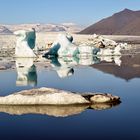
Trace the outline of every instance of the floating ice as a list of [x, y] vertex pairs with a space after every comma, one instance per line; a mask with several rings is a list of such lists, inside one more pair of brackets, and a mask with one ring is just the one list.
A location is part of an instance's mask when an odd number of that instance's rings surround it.
[[33, 50], [35, 47], [35, 41], [36, 39], [35, 30], [33, 29], [29, 30], [19, 30], [14, 32], [15, 36], [16, 34], [17, 39], [15, 51], [15, 56], [18, 57], [36, 57], [35, 52], [34, 54]]
[[90, 39], [88, 43], [80, 44], [82, 45], [78, 46], [73, 43], [72, 42], [73, 39], [72, 36], [63, 34], [59, 34], [56, 40], [52, 45], [50, 49], [47, 53], [45, 53], [44, 57], [48, 57], [46, 58], [53, 57], [57, 57], [57, 56], [61, 57], [65, 56], [70, 57], [76, 56], [80, 57], [93, 55], [108, 56], [113, 56], [117, 55], [120, 56], [121, 54], [120, 50], [128, 45], [125, 43], [119, 43], [119, 44], [112, 40], [104, 38], [101, 36], [93, 35], [93, 37], [91, 41]]

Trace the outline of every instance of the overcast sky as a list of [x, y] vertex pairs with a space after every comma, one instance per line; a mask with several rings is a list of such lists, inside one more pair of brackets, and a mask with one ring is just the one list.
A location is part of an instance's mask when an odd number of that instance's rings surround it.
[[140, 10], [140, 0], [0, 0], [0, 23], [5, 24], [29, 23], [57, 23], [72, 22], [83, 25], [88, 25], [96, 22], [101, 19], [109, 16], [116, 12], [123, 10], [124, 8], [128, 8], [132, 10]]

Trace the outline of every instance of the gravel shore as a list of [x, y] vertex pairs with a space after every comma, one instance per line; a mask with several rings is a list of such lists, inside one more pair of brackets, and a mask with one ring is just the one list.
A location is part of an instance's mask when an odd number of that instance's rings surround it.
[[[10, 57], [14, 56], [14, 54], [16, 43], [16, 37], [13, 35], [0, 35], [0, 57], [5, 57], [9, 56]], [[44, 50], [48, 49], [48, 44], [53, 43], [55, 40], [57, 36], [60, 32], [58, 33], [46, 32], [48, 33], [37, 33], [36, 36], [36, 45], [39, 49], [40, 50]], [[114, 35], [102, 35], [105, 37], [113, 40], [117, 42], [125, 42], [132, 45], [132, 48], [138, 49], [138, 53], [140, 49], [140, 36], [122, 36], [118, 35], [120, 36]], [[74, 43], [78, 44], [83, 43], [89, 39], [87, 38], [91, 38], [91, 35], [84, 35], [76, 34], [72, 34], [72, 35], [74, 39]]]

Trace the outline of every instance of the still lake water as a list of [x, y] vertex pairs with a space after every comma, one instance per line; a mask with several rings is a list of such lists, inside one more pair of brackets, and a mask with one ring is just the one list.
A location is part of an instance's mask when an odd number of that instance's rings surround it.
[[[125, 140], [123, 139], [132, 140], [139, 140], [140, 138], [140, 68], [140, 55], [135, 56], [127, 56], [117, 59], [112, 58], [108, 59], [105, 58], [93, 60], [93, 62], [85, 59], [81, 60], [65, 60], [67, 59], [53, 60], [51, 62], [51, 66], [47, 66], [48, 64], [45, 60], [43, 68], [40, 68], [38, 64], [30, 61], [16, 60], [15, 64], [16, 68], [15, 69], [1, 70], [0, 73], [0, 92], [1, 96], [9, 95], [10, 94], [24, 89], [28, 89], [42, 87], [48, 87], [61, 89], [68, 90], [75, 92], [105, 92], [113, 94], [121, 97], [122, 103], [109, 109], [99, 110], [91, 109], [87, 109], [79, 111], [79, 113], [74, 113], [64, 116], [55, 116], [55, 113], [42, 114], [36, 109], [37, 113], [31, 112], [27, 113], [29, 109], [23, 108], [17, 110], [13, 107], [10, 111], [10, 107], [6, 109], [2, 105], [0, 108], [0, 139], [6, 140], [7, 139], [67, 139], [91, 139], [100, 140], [104, 139], [113, 140]], [[25, 112], [19, 115], [21, 111]], [[24, 63], [24, 67], [23, 67], [21, 63]], [[53, 113], [53, 107], [51, 110]]]

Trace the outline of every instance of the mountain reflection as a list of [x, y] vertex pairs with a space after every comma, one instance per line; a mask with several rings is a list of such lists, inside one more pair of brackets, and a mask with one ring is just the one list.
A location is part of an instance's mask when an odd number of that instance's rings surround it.
[[110, 62], [110, 63], [103, 62], [103, 61], [99, 64], [92, 65], [92, 67], [104, 72], [107, 73], [111, 74], [117, 77], [119, 77], [126, 80], [126, 81], [130, 80], [134, 78], [139, 78], [140, 76], [140, 55], [138, 54], [136, 55], [130, 55], [122, 56], [121, 59], [121, 65], [119, 66], [114, 63]]

